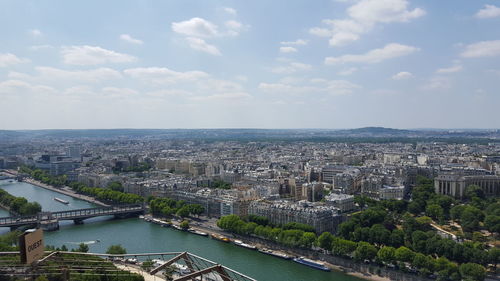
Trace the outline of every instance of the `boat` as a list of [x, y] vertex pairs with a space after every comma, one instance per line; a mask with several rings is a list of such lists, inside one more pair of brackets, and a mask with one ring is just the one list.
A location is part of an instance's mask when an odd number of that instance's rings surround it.
[[208, 233], [207, 233], [193, 229], [188, 229], [189, 232], [197, 235], [204, 236], [206, 236], [204, 237], [208, 236]]
[[214, 239], [224, 242], [230, 242], [230, 239], [222, 235], [215, 234], [211, 234], [211, 237]]
[[69, 202], [65, 200], [55, 197], [54, 196], [54, 200], [64, 204], [69, 204]]
[[264, 249], [259, 249], [258, 251], [262, 253], [277, 257], [284, 259], [289, 260], [293, 257], [282, 252], [270, 250], [271, 249], [262, 248]]
[[254, 250], [258, 249], [256, 248], [258, 247], [248, 244], [245, 243], [240, 240], [235, 240], [233, 241], [235, 245], [249, 249]]
[[324, 263], [315, 261], [304, 257], [296, 257], [298, 258], [294, 258], [293, 261], [313, 268], [318, 269], [325, 271], [331, 271], [331, 269], [327, 267]]

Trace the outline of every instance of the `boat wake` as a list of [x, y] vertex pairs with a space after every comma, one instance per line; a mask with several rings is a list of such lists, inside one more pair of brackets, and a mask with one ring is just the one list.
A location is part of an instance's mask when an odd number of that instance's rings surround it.
[[83, 243], [83, 244], [87, 245], [96, 244], [94, 243], [98, 243], [101, 241], [99, 240], [93, 240], [89, 241], [75, 242], [66, 242], [66, 244], [71, 244], [78, 245]]

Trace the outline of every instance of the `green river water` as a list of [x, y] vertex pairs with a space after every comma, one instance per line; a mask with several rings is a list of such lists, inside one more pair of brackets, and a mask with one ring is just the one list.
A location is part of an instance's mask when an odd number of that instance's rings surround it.
[[[362, 280], [339, 272], [325, 272], [307, 267], [288, 260], [284, 260], [230, 244], [224, 243], [204, 237], [168, 228], [164, 228], [137, 218], [123, 219], [115, 219], [109, 217], [87, 219], [83, 225], [75, 225], [70, 221], [60, 223], [60, 230], [45, 233], [45, 244], [59, 247], [64, 244], [69, 248], [76, 248], [80, 242], [88, 243], [91, 252], [104, 253], [111, 244], [120, 244], [126, 248], [129, 253], [168, 252], [187, 251], [224, 265], [260, 281], [275, 281], [279, 280], [294, 281], [325, 281], [329, 280], [342, 281]], [[22, 182], [11, 182], [4, 180], [0, 182], [0, 187], [13, 195], [25, 197], [30, 201], [39, 202], [45, 211], [56, 211], [95, 207], [93, 204]], [[66, 205], [53, 200], [54, 196], [71, 202]], [[8, 212], [0, 209], [0, 217], [9, 216]], [[0, 228], [1, 233], [8, 232], [9, 228]]]

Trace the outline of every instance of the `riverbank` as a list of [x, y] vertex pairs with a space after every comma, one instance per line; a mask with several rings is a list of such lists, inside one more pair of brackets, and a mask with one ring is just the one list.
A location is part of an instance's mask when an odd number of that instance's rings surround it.
[[[257, 242], [253, 239], [248, 239], [248, 237], [242, 236], [235, 236], [234, 234], [224, 231], [220, 229], [215, 225], [207, 225], [206, 221], [205, 223], [198, 222], [193, 224], [190, 223], [190, 227], [194, 230], [205, 232], [209, 234], [223, 235], [232, 239], [237, 238], [245, 243], [248, 243], [253, 245], [260, 249], [265, 248], [275, 251], [280, 251], [285, 253], [288, 255], [297, 257], [302, 256], [313, 259], [317, 259], [318, 257], [304, 252], [300, 252], [294, 249], [288, 248], [278, 247], [274, 247], [268, 243], [265, 244]], [[335, 271], [348, 275], [362, 279], [366, 280], [375, 281], [389, 281], [393, 279], [381, 276], [371, 273], [367, 272], [359, 272], [355, 270], [344, 265], [343, 266], [321, 259], [328, 267]], [[171, 223], [178, 226], [179, 221], [175, 220]], [[144, 216], [151, 219], [155, 217], [152, 216]]]
[[80, 194], [77, 193], [70, 189], [69, 187], [65, 186], [62, 188], [58, 188], [51, 186], [30, 178], [26, 178], [22, 181], [42, 188], [49, 190], [62, 194], [94, 204], [105, 207], [109, 207], [110, 205], [102, 202], [92, 197]]

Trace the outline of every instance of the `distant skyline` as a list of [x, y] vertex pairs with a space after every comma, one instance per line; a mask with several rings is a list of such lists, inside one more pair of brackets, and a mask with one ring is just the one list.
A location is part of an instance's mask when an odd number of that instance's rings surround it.
[[500, 128], [500, 0], [453, 0], [433, 1], [415, 0], [217, 1], [4, 1], [0, 2], [0, 113], [0, 129], [195, 128], [318, 128], [335, 129], [377, 126], [395, 128]]

